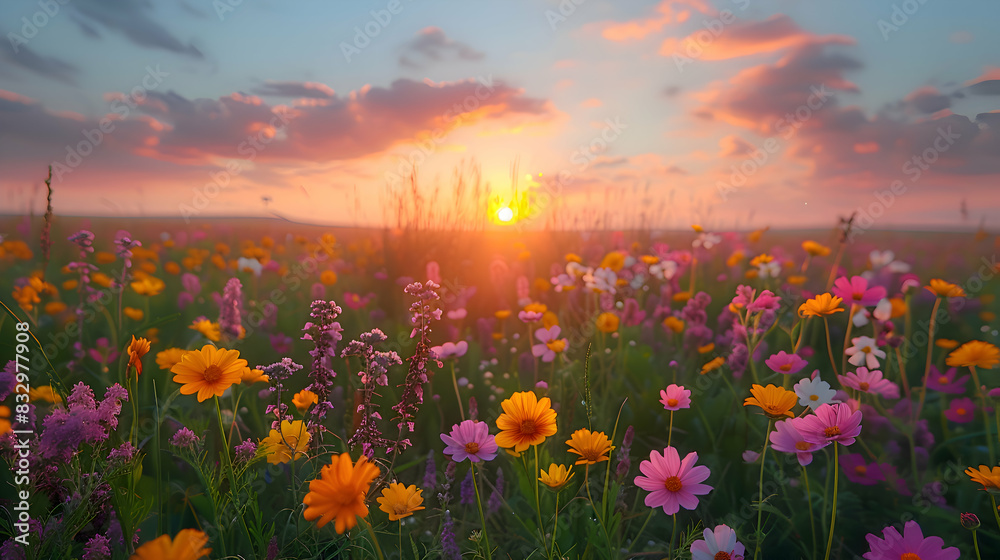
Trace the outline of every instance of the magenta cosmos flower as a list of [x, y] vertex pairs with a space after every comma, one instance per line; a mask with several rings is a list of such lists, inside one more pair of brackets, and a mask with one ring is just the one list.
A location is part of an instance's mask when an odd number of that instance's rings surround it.
[[690, 396], [692, 392], [683, 387], [675, 384], [671, 384], [664, 390], [660, 390], [660, 401], [666, 410], [675, 411], [682, 409], [690, 408], [691, 402]]
[[839, 464], [844, 473], [851, 482], [862, 485], [875, 485], [884, 480], [885, 480], [885, 475], [878, 463], [867, 463], [862, 454], [851, 454], [839, 455]]
[[472, 462], [488, 461], [494, 459], [499, 451], [493, 435], [489, 435], [489, 428], [486, 422], [466, 420], [458, 424], [454, 425], [450, 434], [441, 434], [441, 439], [446, 445], [443, 453], [452, 457], [453, 461], [460, 462], [467, 458]]
[[825, 404], [816, 409], [815, 413], [800, 418], [796, 426], [806, 441], [819, 444], [823, 446], [832, 443], [839, 443], [846, 446], [852, 445], [861, 432], [862, 414], [860, 410], [853, 410], [847, 403], [837, 403], [832, 405]]
[[430, 351], [433, 357], [440, 360], [444, 360], [453, 357], [457, 358], [465, 355], [468, 349], [468, 343], [465, 341], [461, 341], [457, 343], [447, 342], [442, 345], [432, 347]]
[[745, 552], [745, 546], [738, 542], [734, 530], [723, 524], [715, 527], [714, 531], [706, 528], [703, 533], [704, 539], [693, 542], [690, 548], [692, 555], [692, 560], [717, 560], [724, 559], [735, 560], [744, 556]]
[[838, 380], [846, 387], [863, 392], [868, 393], [881, 395], [882, 397], [896, 399], [900, 398], [900, 393], [898, 385], [884, 378], [882, 372], [877, 370], [871, 371], [864, 367], [859, 367], [856, 372], [849, 372], [845, 375], [838, 375]]
[[640, 462], [640, 471], [644, 474], [634, 478], [634, 483], [641, 488], [650, 492], [644, 500], [645, 505], [652, 508], [661, 507], [667, 515], [674, 515], [682, 507], [689, 510], [696, 509], [698, 502], [697, 496], [709, 493], [713, 487], [702, 483], [711, 474], [707, 466], [693, 466], [699, 457], [696, 452], [689, 453], [682, 461], [675, 447], [665, 447], [662, 454], [654, 450], [650, 454], [650, 459]]
[[956, 368], [950, 368], [942, 375], [935, 365], [931, 365], [930, 371], [928, 375], [928, 388], [942, 393], [951, 394], [964, 394], [966, 390], [965, 385], [969, 379], [969, 375], [964, 375], [956, 378], [957, 372]]
[[532, 346], [532, 354], [536, 357], [540, 357], [544, 363], [553, 362], [557, 354], [562, 352], [566, 349], [568, 342], [567, 338], [558, 339], [561, 329], [557, 324], [547, 329], [543, 328], [536, 329], [535, 338], [539, 343]]
[[904, 527], [904, 531], [902, 535], [893, 527], [885, 527], [882, 538], [870, 533], [866, 537], [870, 547], [870, 551], [862, 556], [867, 560], [898, 560], [902, 559], [937, 560], [957, 560], [960, 555], [959, 549], [955, 547], [943, 548], [944, 543], [943, 539], [934, 536], [925, 538], [919, 525], [916, 521], [908, 521]]
[[807, 361], [796, 354], [788, 354], [782, 350], [765, 360], [765, 364], [775, 372], [789, 375], [797, 373], [803, 369], [807, 365]]
[[860, 276], [854, 276], [849, 280], [845, 277], [838, 278], [831, 290], [832, 294], [843, 299], [845, 303], [856, 305], [860, 307], [868, 307], [876, 305], [882, 299], [886, 297], [887, 293], [886, 289], [878, 286], [869, 288], [867, 280]]
[[974, 421], [975, 404], [971, 399], [966, 397], [952, 400], [948, 409], [944, 410], [944, 416], [950, 421], [958, 423], [968, 423]]
[[813, 452], [825, 446], [814, 442], [808, 442], [797, 428], [797, 424], [801, 421], [798, 417], [780, 421], [775, 424], [775, 430], [769, 434], [769, 439], [774, 450], [785, 453], [796, 453], [799, 464], [803, 467], [809, 465], [813, 459]]

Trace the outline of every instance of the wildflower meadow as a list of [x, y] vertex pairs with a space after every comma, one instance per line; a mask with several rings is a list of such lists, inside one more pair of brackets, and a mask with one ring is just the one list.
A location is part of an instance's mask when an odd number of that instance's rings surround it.
[[998, 239], [985, 233], [926, 234], [859, 231], [849, 219], [829, 230], [683, 231], [475, 231], [460, 235], [409, 229], [322, 228], [275, 220], [131, 220], [63, 218], [4, 218], [0, 331], [0, 452], [7, 467], [0, 472], [0, 558], [11, 559], [147, 560], [340, 558], [399, 559], [755, 559], [980, 560], [1000, 557], [1000, 380], [997, 323]]

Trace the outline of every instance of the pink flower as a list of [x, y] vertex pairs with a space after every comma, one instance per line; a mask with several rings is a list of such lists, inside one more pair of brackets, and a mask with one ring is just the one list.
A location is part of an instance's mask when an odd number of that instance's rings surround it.
[[869, 288], [867, 280], [860, 276], [854, 276], [849, 280], [845, 277], [838, 278], [830, 292], [835, 296], [841, 297], [845, 303], [859, 306], [860, 307], [868, 307], [876, 305], [882, 299], [886, 297], [887, 293], [886, 289], [878, 286]]
[[904, 526], [904, 532], [901, 536], [897, 529], [891, 526], [884, 529], [882, 538], [870, 533], [866, 536], [871, 551], [862, 556], [867, 560], [898, 560], [902, 558], [918, 558], [922, 560], [958, 560], [960, 553], [959, 549], [954, 547], [943, 548], [944, 540], [934, 536], [925, 538], [919, 525], [916, 521], [908, 521]]
[[949, 408], [943, 412], [945, 417], [952, 422], [961, 423], [968, 423], [974, 421], [975, 406], [974, 402], [969, 398], [959, 398], [951, 401]]
[[748, 312], [753, 313], [769, 310], [777, 310], [780, 305], [781, 298], [777, 296], [768, 290], [764, 290], [754, 301], [747, 306]]
[[860, 410], [853, 410], [848, 403], [837, 403], [835, 404], [825, 404], [816, 409], [815, 413], [800, 418], [796, 427], [807, 441], [824, 446], [831, 443], [839, 443], [846, 446], [852, 445], [861, 432], [861, 423], [863, 415]]
[[518, 313], [518, 317], [522, 322], [527, 323], [532, 323], [541, 321], [543, 314], [539, 312], [531, 311], [523, 311], [523, 310]]
[[641, 488], [650, 492], [643, 501], [647, 507], [662, 507], [666, 515], [674, 515], [682, 507], [689, 510], [695, 509], [698, 504], [697, 496], [709, 493], [713, 487], [702, 483], [710, 474], [710, 470], [704, 466], [693, 466], [698, 458], [697, 452], [691, 452], [681, 461], [675, 447], [665, 447], [662, 454], [654, 450], [650, 452], [650, 460], [645, 460], [640, 463], [640, 470], [645, 476], [637, 476], [633, 482]]
[[728, 558], [734, 560], [742, 558], [745, 553], [745, 546], [738, 542], [734, 530], [723, 524], [715, 527], [714, 531], [706, 528], [703, 533], [704, 539], [693, 542], [690, 548], [693, 560], [715, 560], [721, 558]]
[[557, 353], [563, 352], [568, 344], [568, 339], [558, 339], [561, 329], [557, 324], [547, 329], [541, 328], [536, 330], [535, 337], [539, 343], [532, 346], [532, 354], [536, 357], [540, 357], [543, 362], [552, 362], [555, 358]]
[[962, 394], [966, 392], [965, 385], [969, 378], [969, 375], [960, 376], [956, 380], [957, 368], [950, 368], [942, 375], [935, 365], [931, 365], [928, 380], [928, 387], [939, 392], [950, 394]]
[[459, 320], [464, 319], [467, 315], [467, 310], [464, 308], [461, 308], [453, 310], [447, 312], [446, 315], [448, 319], [455, 320]]
[[765, 360], [765, 364], [775, 372], [789, 375], [797, 373], [803, 369], [807, 365], [807, 361], [796, 354], [789, 354], [783, 351], [781, 351]]
[[880, 466], [876, 463], [867, 464], [862, 454], [845, 454], [839, 456], [839, 464], [844, 473], [852, 483], [869, 486], [878, 484], [886, 478]]
[[796, 453], [798, 461], [801, 466], [808, 466], [812, 461], [814, 452], [825, 446], [817, 443], [806, 441], [796, 426], [802, 419], [793, 418], [780, 421], [775, 424], [775, 430], [769, 434], [769, 439], [774, 450], [786, 453]]
[[875, 369], [879, 367], [879, 358], [886, 358], [886, 353], [878, 348], [878, 344], [876, 340], [870, 337], [863, 336], [861, 337], [852, 338], [853, 347], [845, 349], [845, 354], [849, 356], [849, 363], [856, 366], [866, 365], [869, 369]]
[[458, 358], [459, 357], [464, 356], [468, 349], [468, 343], [465, 341], [461, 341], [457, 343], [447, 342], [439, 346], [435, 346], [430, 349], [431, 354], [435, 359], [442, 360], [454, 357]]
[[838, 376], [838, 380], [845, 386], [863, 392], [881, 395], [882, 397], [896, 399], [900, 398], [900, 393], [898, 385], [884, 378], [882, 372], [877, 370], [871, 371], [863, 367], [859, 367], [856, 372], [848, 372], [846, 375]]
[[344, 292], [344, 303], [349, 309], [356, 310], [363, 308], [369, 303], [370, 299], [368, 296], [360, 296], [358, 293]]
[[443, 453], [452, 457], [453, 461], [460, 462], [467, 458], [472, 462], [488, 461], [494, 459], [499, 451], [494, 436], [489, 434], [489, 425], [485, 422], [470, 420], [466, 420], [458, 424], [454, 425], [450, 434], [440, 434], [441, 439], [446, 445]]
[[675, 411], [682, 409], [690, 408], [691, 402], [690, 396], [692, 392], [683, 387], [675, 384], [671, 384], [664, 390], [660, 390], [660, 401], [666, 410]]

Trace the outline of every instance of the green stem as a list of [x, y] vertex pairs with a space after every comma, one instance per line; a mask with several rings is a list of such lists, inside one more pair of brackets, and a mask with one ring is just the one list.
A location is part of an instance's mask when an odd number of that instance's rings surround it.
[[639, 542], [639, 538], [642, 534], [650, 521], [653, 515], [656, 510], [651, 508], [643, 524], [634, 538], [633, 537], [632, 545], [629, 546], [628, 550], [631, 551], [632, 546]]
[[[543, 544], [543, 548], [548, 554], [548, 545], [545, 536], [540, 507], [539, 478], [538, 474], [533, 474], [534, 482], [534, 488], [536, 511], [538, 522], [539, 535]], [[534, 468], [533, 473], [540, 473], [541, 470], [539, 465], [537, 445], [532, 446], [534, 454]]]
[[547, 558], [551, 559], [554, 552], [556, 542], [556, 538], [558, 526], [559, 506], [559, 493], [558, 490], [556, 494], [555, 505], [554, 520], [553, 531], [551, 539], [551, 544]]
[[762, 525], [763, 499], [763, 482], [766, 459], [766, 453], [768, 445], [769, 435], [773, 425], [773, 419], [769, 419], [769, 423], [765, 435], [764, 447], [761, 456], [761, 465], [759, 481], [758, 515], [757, 522], [757, 531], [754, 558], [756, 560], [758, 557], [763, 539]]
[[824, 316], [824, 320], [826, 340], [828, 351], [829, 358], [835, 375], [839, 375], [835, 359], [833, 355], [832, 348], [828, 318]]
[[934, 345], [934, 339], [937, 313], [942, 299], [941, 297], [937, 297], [933, 306], [928, 329], [928, 337], [927, 346], [928, 348], [923, 379], [922, 389], [916, 414], [914, 420], [919, 420], [924, 404], [926, 395]]
[[384, 560], [384, 556], [373, 528], [367, 521], [365, 518], [358, 516], [358, 519], [364, 527], [371, 537], [377, 556], [379, 560]]
[[[225, 428], [222, 420], [221, 409], [218, 396], [214, 396], [218, 421], [224, 449], [224, 455], [226, 462], [226, 469], [230, 484], [230, 491], [236, 515], [239, 519], [245, 535], [252, 551], [253, 542], [245, 520], [239, 504], [239, 494], [235, 479], [235, 475]], [[255, 553], [252, 553], [255, 559]]]
[[989, 418], [989, 411], [986, 400], [986, 396], [983, 392], [979, 380], [977, 370], [975, 366], [969, 366], [975, 386], [976, 393], [979, 395], [983, 414], [983, 423], [988, 447], [989, 459], [991, 465], [995, 463], [995, 453], [994, 449], [993, 438], [991, 434]]
[[828, 541], [825, 556], [825, 560], [829, 560], [832, 549], [833, 540], [835, 529], [836, 514], [838, 494], [839, 470], [839, 465], [838, 461], [839, 457], [838, 453], [839, 445], [834, 443], [834, 459], [832, 465], [834, 472], [834, 484], [833, 491], [832, 510]]
[[995, 498], [992, 494], [989, 493], [992, 505], [992, 510], [999, 529], [1000, 527], [1000, 514], [998, 511], [997, 504]]
[[976, 556], [977, 560], [982, 560], [979, 548], [977, 535], [977, 531], [973, 529], [972, 533], [973, 533], [974, 548], [976, 553]]
[[[475, 464], [470, 462], [470, 466], [472, 475], [478, 510], [483, 530], [483, 537], [485, 541], [487, 560], [491, 560], [491, 548], [488, 537], [486, 523], [481, 501], [475, 469]], [[544, 543], [544, 532], [543, 534], [543, 545]]]
[[811, 493], [809, 479], [807, 471], [804, 466], [800, 466], [806, 486], [807, 506], [809, 511], [811, 535], [812, 539], [811, 540], [812, 547], [811, 548], [811, 557], [815, 558], [816, 534], [813, 509], [811, 503]]
[[454, 360], [449, 360], [451, 377], [458, 404], [460, 411], [461, 417], [463, 421], [465, 420], [464, 409], [457, 382], [455, 368]]
[[584, 484], [586, 488], [589, 500], [592, 507], [605, 535], [608, 544], [609, 556], [612, 552], [612, 548], [611, 539], [606, 526], [602, 515], [597, 509], [591, 493], [589, 482], [589, 465], [586, 465]]
[[853, 317], [857, 308], [856, 304], [852, 304], [849, 310], [848, 316], [848, 320], [843, 347], [843, 351], [841, 357], [841, 370], [846, 372], [846, 365], [847, 361], [846, 350], [848, 346], [853, 327]]
[[673, 554], [674, 548], [674, 543], [676, 542], [677, 524], [676, 513], [672, 515], [673, 525], [669, 547], [668, 552], [670, 558], [674, 558]]
[[668, 442], [667, 446], [669, 447], [671, 446], [672, 432], [672, 427], [674, 415], [674, 411], [671, 410], [670, 412], [668, 432]]

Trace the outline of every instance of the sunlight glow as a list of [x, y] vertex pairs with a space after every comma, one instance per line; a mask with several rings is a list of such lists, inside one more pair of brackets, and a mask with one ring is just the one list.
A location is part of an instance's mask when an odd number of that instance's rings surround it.
[[502, 207], [497, 212], [497, 219], [501, 222], [505, 223], [510, 222], [513, 218], [513, 210], [509, 207]]

